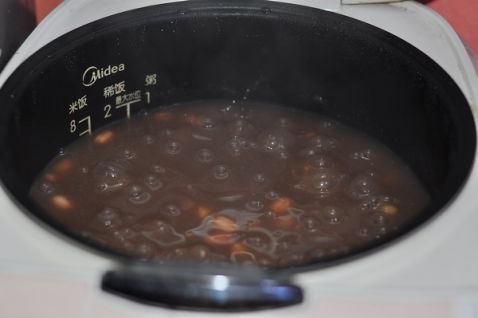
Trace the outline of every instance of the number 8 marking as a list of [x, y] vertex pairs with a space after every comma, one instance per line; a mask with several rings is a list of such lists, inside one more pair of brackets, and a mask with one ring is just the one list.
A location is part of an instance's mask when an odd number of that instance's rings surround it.
[[70, 132], [73, 133], [75, 132], [77, 128], [76, 123], [76, 121], [75, 120], [71, 120], [70, 125]]

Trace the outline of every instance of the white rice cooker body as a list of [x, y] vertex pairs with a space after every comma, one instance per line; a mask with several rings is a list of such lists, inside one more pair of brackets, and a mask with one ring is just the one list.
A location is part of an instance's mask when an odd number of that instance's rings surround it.
[[[448, 295], [466, 294], [469, 287], [478, 288], [478, 254], [473, 252], [472, 242], [478, 242], [476, 227], [478, 223], [478, 198], [475, 193], [478, 186], [478, 168], [474, 166], [466, 184], [458, 196], [441, 215], [428, 222], [418, 230], [388, 247], [365, 257], [324, 269], [298, 274], [294, 280], [306, 292], [305, 308], [311, 308], [320, 295], [329, 294], [363, 295], [401, 290], [428, 292], [430, 288]], [[86, 250], [67, 238], [58, 235], [19, 211], [16, 205], [4, 190], [0, 190], [0, 273], [27, 273], [31, 275], [46, 276], [67, 280], [80, 277], [91, 286], [92, 293], [98, 293], [97, 297], [110, 297], [101, 294], [97, 286], [101, 274], [117, 265], [112, 260]], [[341, 4], [339, 0], [322, 1], [300, 0], [291, 0], [286, 2], [324, 9], [364, 21], [383, 29], [405, 40], [418, 48], [443, 67], [456, 82], [470, 103], [475, 119], [478, 105], [478, 79], [464, 45], [449, 25], [439, 16], [420, 4], [410, 1], [383, 4], [351, 5]], [[148, 0], [125, 1], [115, 0], [71, 0], [63, 3], [40, 24], [20, 48], [0, 75], [0, 87], [22, 62], [39, 49], [61, 35], [95, 20], [136, 8], [174, 1]]]

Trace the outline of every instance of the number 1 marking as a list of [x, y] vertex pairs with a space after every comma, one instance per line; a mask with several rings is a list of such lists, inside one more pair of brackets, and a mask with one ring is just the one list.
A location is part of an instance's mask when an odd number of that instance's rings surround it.
[[151, 95], [149, 91], [147, 91], [145, 92], [146, 96], [146, 100], [147, 104], [150, 104], [151, 100], [151, 96], [149, 95]]

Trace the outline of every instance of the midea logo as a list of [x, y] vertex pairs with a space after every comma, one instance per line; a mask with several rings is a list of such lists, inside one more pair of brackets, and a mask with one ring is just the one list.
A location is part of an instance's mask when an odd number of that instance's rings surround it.
[[109, 65], [105, 68], [99, 68], [95, 66], [90, 66], [92, 67], [87, 68], [83, 74], [82, 81], [84, 86], [88, 87], [94, 85], [96, 82], [98, 80], [116, 73], [121, 72], [125, 70], [125, 64], [120, 64], [116, 66], [113, 66]]

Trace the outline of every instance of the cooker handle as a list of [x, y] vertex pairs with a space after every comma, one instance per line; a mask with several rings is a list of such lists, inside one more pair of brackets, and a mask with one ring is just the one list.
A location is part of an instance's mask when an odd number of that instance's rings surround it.
[[247, 311], [282, 307], [300, 303], [303, 299], [302, 289], [275, 275], [267, 274], [263, 271], [255, 268], [225, 266], [221, 267], [215, 267], [199, 265], [164, 265], [152, 265], [129, 266], [121, 269], [109, 271], [103, 276], [101, 286], [103, 290], [135, 301], [165, 307], [182, 309], [224, 311]]

